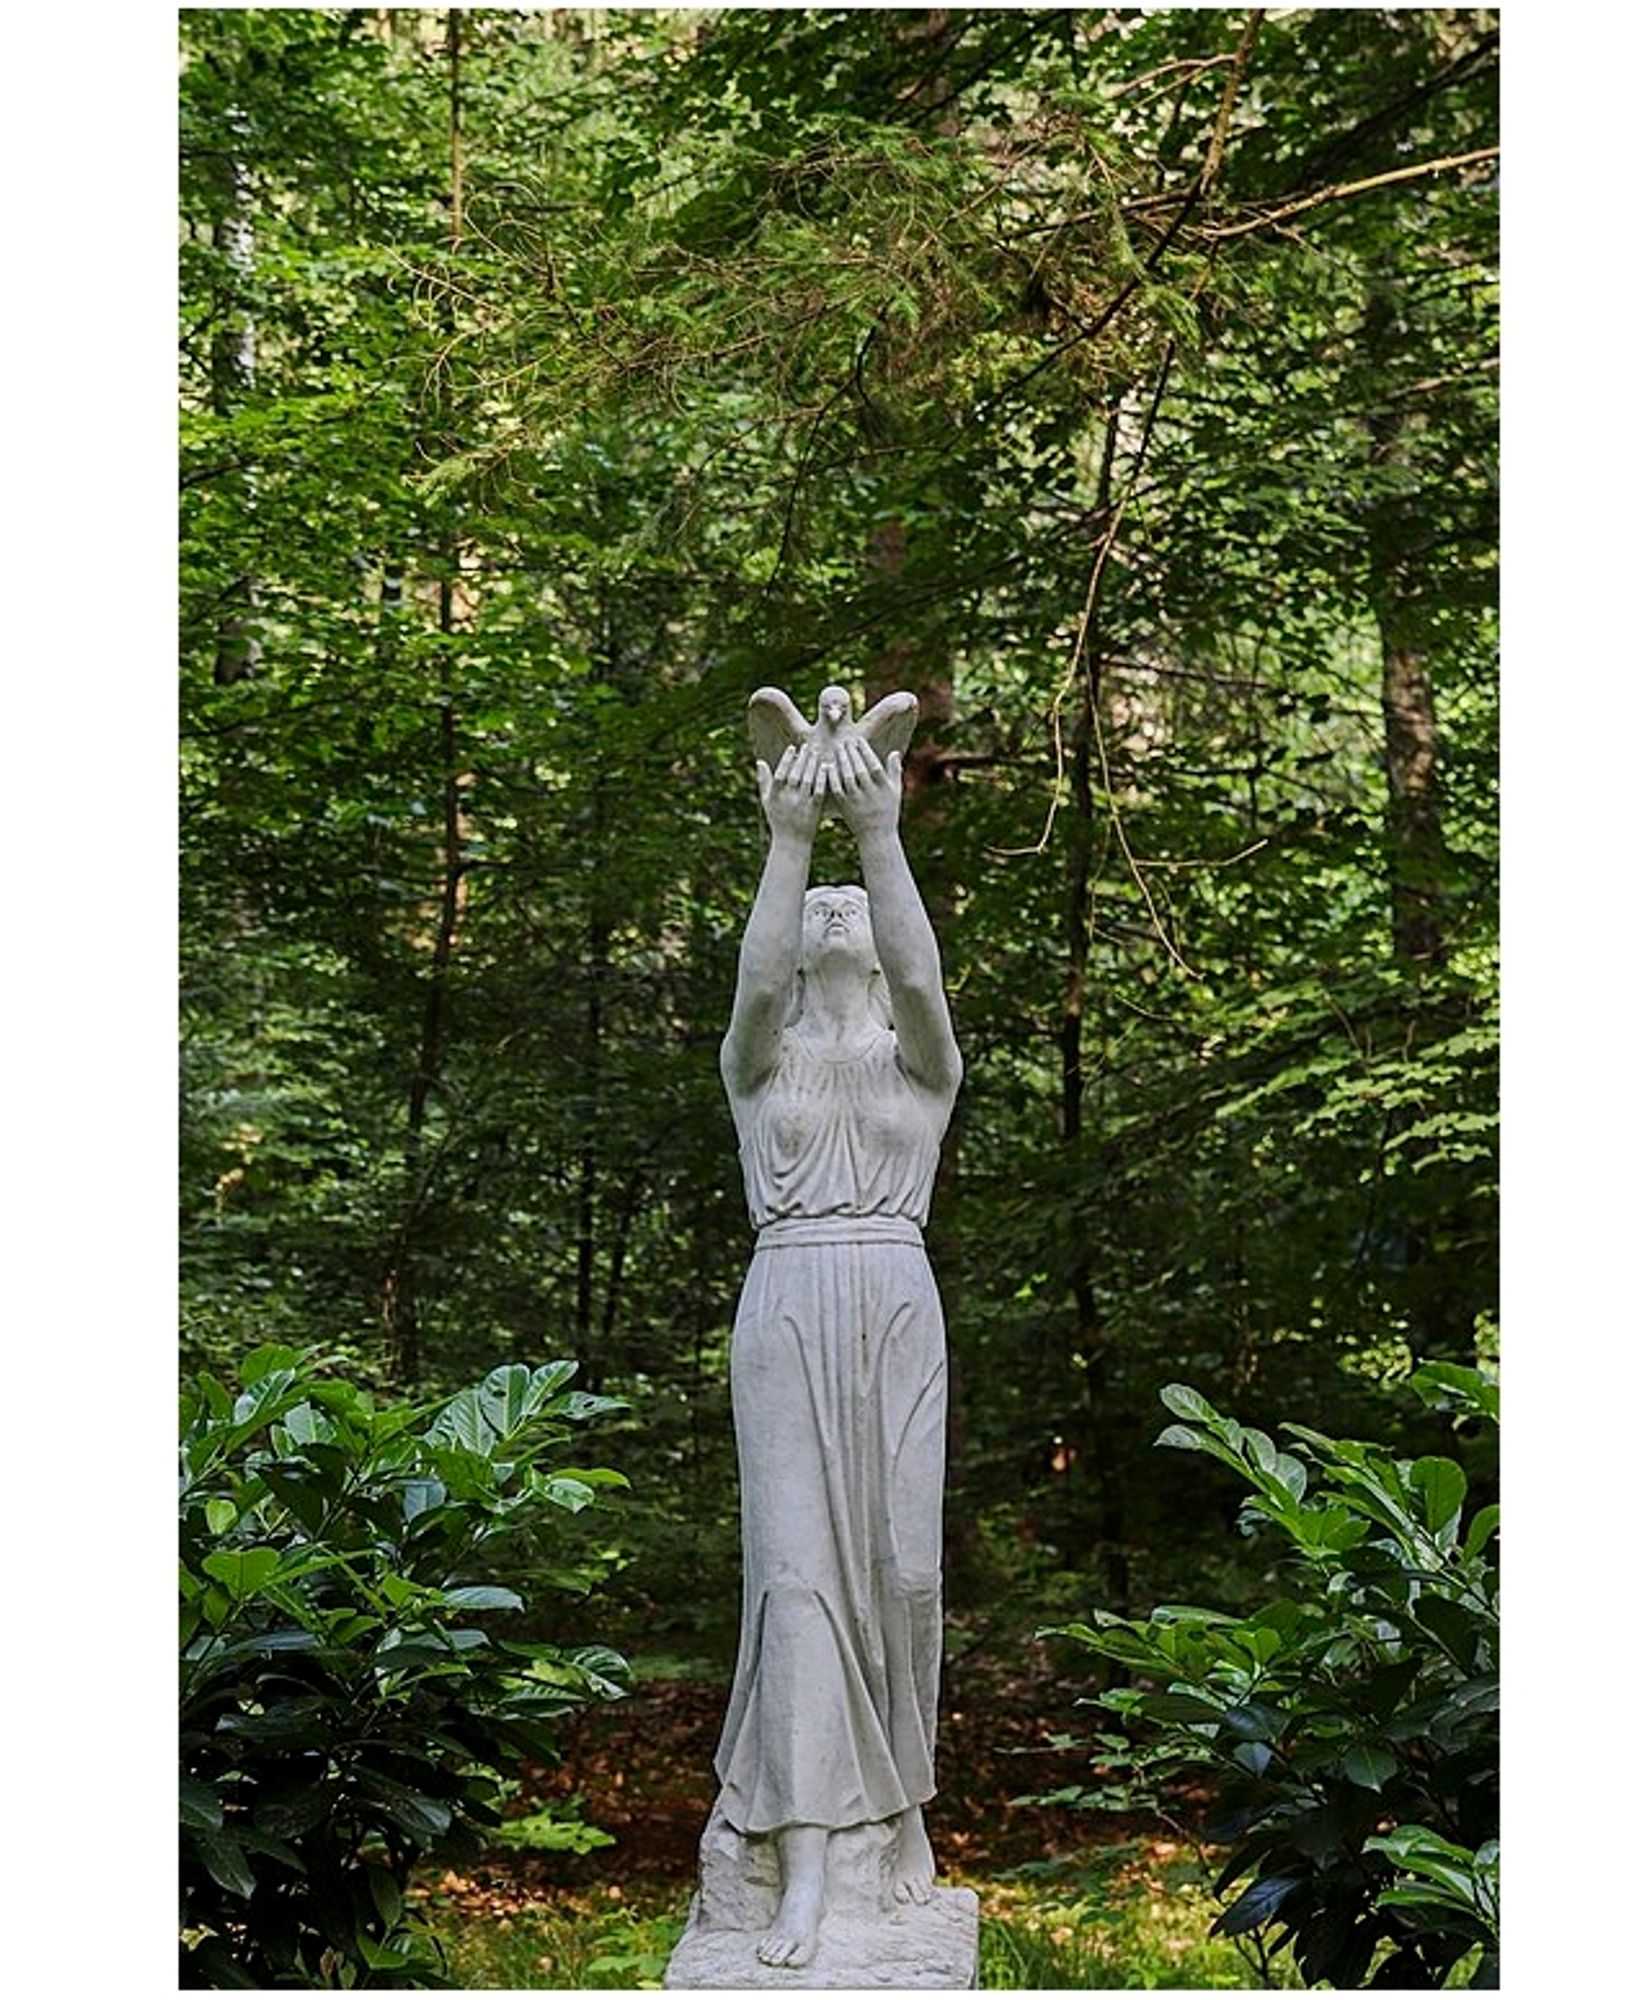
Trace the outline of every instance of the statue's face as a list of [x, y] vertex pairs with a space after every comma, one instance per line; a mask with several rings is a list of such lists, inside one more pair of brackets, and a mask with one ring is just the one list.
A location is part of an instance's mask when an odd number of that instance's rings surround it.
[[820, 714], [834, 728], [840, 726], [848, 717], [850, 704], [847, 692], [834, 684], [823, 691], [820, 703]]
[[857, 886], [847, 885], [812, 889], [805, 899], [802, 926], [802, 964], [805, 972], [842, 953], [862, 963], [869, 975], [877, 965], [872, 934], [869, 907], [865, 891]]

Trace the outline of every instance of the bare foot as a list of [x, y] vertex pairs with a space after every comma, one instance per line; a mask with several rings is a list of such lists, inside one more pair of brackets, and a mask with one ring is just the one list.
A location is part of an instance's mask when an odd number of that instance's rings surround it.
[[898, 1903], [926, 1904], [933, 1895], [936, 1870], [932, 1851], [919, 1807], [910, 1807], [899, 1816], [894, 1874], [894, 1897]]
[[814, 1957], [824, 1903], [825, 1882], [826, 1828], [800, 1826], [781, 1829], [779, 1836], [783, 1894], [772, 1927], [758, 1945], [756, 1956], [767, 1965], [802, 1967]]

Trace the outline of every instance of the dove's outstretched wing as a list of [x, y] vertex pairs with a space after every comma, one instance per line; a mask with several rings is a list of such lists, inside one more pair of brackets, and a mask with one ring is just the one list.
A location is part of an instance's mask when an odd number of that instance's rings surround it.
[[766, 686], [758, 689], [750, 696], [747, 712], [748, 727], [756, 759], [766, 762], [773, 771], [785, 749], [803, 741], [810, 734], [810, 725], [787, 694], [777, 688]]
[[905, 753], [914, 732], [919, 704], [916, 695], [905, 691], [896, 691], [886, 696], [865, 713], [858, 725], [881, 762], [886, 762], [891, 752]]

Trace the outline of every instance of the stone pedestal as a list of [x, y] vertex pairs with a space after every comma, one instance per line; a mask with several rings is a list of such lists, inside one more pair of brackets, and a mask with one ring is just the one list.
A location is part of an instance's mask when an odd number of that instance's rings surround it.
[[873, 1989], [974, 1988], [978, 1979], [978, 1906], [972, 1890], [938, 1888], [930, 1902], [920, 1905], [895, 1904], [892, 1892], [896, 1838], [894, 1822], [871, 1823], [831, 1834], [827, 1851], [826, 1911], [815, 1956], [805, 1967], [765, 1966], [756, 1956], [756, 1946], [773, 1921], [780, 1892], [778, 1853], [773, 1839], [747, 1839], [715, 1814], [700, 1842], [700, 1887], [662, 1983], [669, 1989]]

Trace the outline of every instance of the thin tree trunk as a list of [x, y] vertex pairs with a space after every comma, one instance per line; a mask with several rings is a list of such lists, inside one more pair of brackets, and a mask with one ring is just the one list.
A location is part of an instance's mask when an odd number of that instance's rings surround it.
[[[598, 899], [601, 894], [599, 870], [593, 869], [587, 939], [584, 1081], [587, 1104], [578, 1168], [574, 1350], [584, 1385], [598, 1391], [605, 1376], [604, 1359], [594, 1338], [597, 1258], [597, 1221], [600, 1172], [598, 1150], [605, 1043], [604, 993], [612, 928]], [[602, 797], [599, 778], [592, 858], [600, 853]]]
[[[1066, 958], [1059, 1040], [1061, 1075], [1061, 1144], [1076, 1156], [1082, 1143], [1084, 1103], [1084, 1034], [1091, 935], [1090, 914], [1096, 834], [1091, 745], [1096, 724], [1096, 675], [1090, 665], [1081, 686], [1081, 699], [1070, 766], [1072, 790], [1066, 862], [1067, 875], [1064, 932]], [[1069, 1217], [1070, 1279], [1074, 1302], [1077, 1352], [1085, 1357], [1084, 1379], [1087, 1409], [1095, 1402], [1093, 1383], [1101, 1336], [1088, 1243], [1087, 1217], [1075, 1202]]]
[[[451, 964], [461, 916], [464, 871], [462, 801], [457, 712], [451, 689], [444, 687], [437, 714], [442, 783], [441, 887], [413, 1076], [409, 1089], [404, 1150], [405, 1193], [402, 1217], [381, 1277], [380, 1300], [394, 1378], [401, 1384], [415, 1384], [423, 1369], [419, 1238], [428, 1213], [432, 1166], [425, 1134], [430, 1106], [440, 1082], [451, 1013]], [[451, 250], [458, 250], [462, 232], [461, 53], [459, 10], [449, 9], [447, 27], [451, 176], [449, 209]], [[444, 638], [451, 637], [457, 627], [457, 579], [462, 551], [456, 533], [441, 537], [438, 624]], [[386, 610], [401, 604], [400, 571], [385, 579]]]
[[[1094, 764], [1097, 734], [1102, 727], [1100, 667], [1093, 636], [1086, 630], [1083, 641], [1078, 713], [1070, 762], [1072, 793], [1068, 819], [1064, 929], [1066, 960], [1059, 1042], [1061, 1070], [1061, 1144], [1072, 1157], [1074, 1183], [1083, 1152], [1086, 1106], [1085, 1044], [1094, 1013], [1088, 964], [1092, 943], [1091, 913], [1099, 842]], [[1077, 1414], [1071, 1475], [1086, 1482], [1095, 1496], [1101, 1567], [1115, 1609], [1127, 1607], [1129, 1582], [1119, 1444], [1111, 1418], [1108, 1339], [1096, 1293], [1088, 1208], [1075, 1198], [1068, 1211], [1068, 1254], [1074, 1317], [1074, 1350], [1081, 1360], [1082, 1401]], [[1119, 407], [1109, 419], [1097, 489], [1096, 515], [1102, 536], [1112, 532], [1115, 505], [1113, 474], [1119, 438]], [[1094, 1550], [1072, 1551], [1075, 1562], [1094, 1556]]]
[[625, 1276], [631, 1231], [640, 1208], [645, 1182], [641, 1169], [628, 1174], [619, 1198], [614, 1236], [609, 1251], [601, 1326], [601, 1350], [606, 1355], [612, 1355]]
[[[450, 968], [459, 927], [464, 869], [461, 776], [459, 767], [456, 712], [450, 699], [437, 710], [443, 770], [442, 882], [415, 1067], [408, 1097], [404, 1157], [405, 1200], [402, 1221], [387, 1260], [381, 1286], [381, 1316], [387, 1333], [394, 1378], [404, 1384], [416, 1383], [422, 1371], [418, 1236], [427, 1212], [430, 1174], [425, 1133], [431, 1101], [440, 1081], [450, 1013]], [[443, 579], [441, 619], [443, 632], [452, 630], [452, 586]]]
[[1436, 969], [1445, 963], [1440, 875], [1445, 856], [1437, 784], [1438, 733], [1428, 657], [1424, 648], [1405, 639], [1402, 622], [1391, 614], [1382, 621], [1383, 687], [1388, 849], [1391, 886], [1391, 927], [1395, 953], [1403, 962]]
[[[211, 396], [214, 415], [228, 418], [244, 403], [254, 387], [256, 366], [256, 325], [243, 295], [252, 281], [255, 249], [251, 174], [244, 152], [245, 116], [232, 108], [226, 121], [234, 149], [225, 167], [223, 208], [213, 225], [213, 246], [225, 259], [231, 276], [226, 307], [211, 343]], [[250, 573], [242, 573], [230, 584], [219, 620], [214, 663], [214, 681], [226, 686], [251, 678], [259, 665], [260, 647], [254, 624], [258, 603], [257, 585]], [[249, 467], [242, 475], [242, 489], [249, 518], [257, 503], [256, 475]]]
[[462, 240], [464, 227], [462, 117], [462, 32], [463, 9], [447, 9], [446, 48], [448, 67], [449, 153], [450, 161], [450, 246], [456, 250]]
[[[1061, 1145], [1072, 1157], [1075, 1181], [1083, 1150], [1086, 1102], [1085, 1045], [1090, 1003], [1089, 957], [1092, 939], [1091, 908], [1097, 847], [1097, 822], [1093, 772], [1093, 741], [1100, 724], [1098, 670], [1088, 645], [1070, 768], [1072, 780], [1064, 925], [1066, 960], [1059, 1041], [1061, 1068]], [[1087, 1207], [1076, 1198], [1068, 1209], [1068, 1255], [1074, 1314], [1074, 1351], [1081, 1359], [1082, 1396], [1071, 1475], [1087, 1482], [1095, 1494], [1102, 1569], [1114, 1606], [1122, 1610], [1128, 1602], [1129, 1577], [1124, 1532], [1123, 1489], [1110, 1414], [1108, 1341], [1096, 1294]], [[1075, 1561], [1092, 1552], [1074, 1550]]]
[[[1438, 729], [1423, 608], [1417, 545], [1423, 534], [1402, 487], [1374, 510], [1369, 543], [1370, 594], [1381, 641], [1386, 793], [1386, 842], [1393, 949], [1400, 962], [1430, 970], [1445, 964], [1444, 920], [1447, 855], [1441, 823], [1438, 777]], [[1407, 417], [1396, 403], [1378, 401], [1368, 422], [1374, 466], [1381, 472], [1403, 472], [1407, 455]], [[1392, 303], [1381, 287], [1371, 295], [1363, 332], [1375, 379], [1381, 381], [1396, 353]]]

